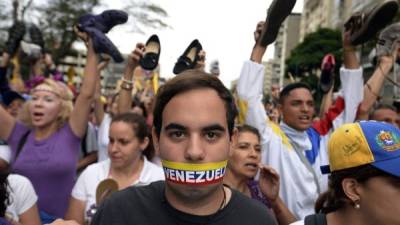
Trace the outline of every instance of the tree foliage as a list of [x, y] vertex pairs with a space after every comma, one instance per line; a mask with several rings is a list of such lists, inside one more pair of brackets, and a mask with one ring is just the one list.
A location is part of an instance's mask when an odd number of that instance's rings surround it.
[[79, 16], [92, 11], [93, 8], [99, 4], [99, 0], [87, 0], [83, 1], [79, 0], [71, 0], [67, 1], [63, 0], [52, 0], [36, 8], [40, 16], [39, 25], [44, 35], [46, 46], [51, 53], [56, 62], [64, 56], [71, 53], [71, 45], [77, 40], [77, 36], [73, 33], [73, 26], [76, 22]]
[[[47, 50], [51, 52], [56, 63], [65, 56], [74, 53], [72, 46], [77, 39], [73, 31], [73, 26], [81, 15], [88, 13], [94, 13], [94, 9], [102, 5], [102, 0], [48, 0], [44, 1], [26, 0], [20, 0], [23, 4], [18, 4], [20, 8], [16, 9], [13, 3], [19, 0], [8, 0], [8, 3], [0, 1], [0, 9], [4, 5], [10, 6], [8, 12], [0, 12], [0, 19], [11, 22], [5, 23], [8, 27], [16, 17], [21, 18], [26, 22], [33, 22], [37, 24], [42, 31], [45, 41]], [[143, 27], [160, 28], [169, 26], [161, 20], [169, 15], [163, 8], [148, 1], [136, 0], [128, 0], [125, 10], [132, 18], [128, 21], [133, 27], [132, 32], [143, 32]], [[1, 25], [0, 28], [0, 39], [3, 44], [6, 34], [4, 25], [1, 34]], [[27, 11], [30, 17], [24, 16]], [[23, 15], [13, 15], [17, 12]]]
[[308, 76], [315, 75], [320, 67], [321, 65], [321, 61], [326, 54], [331, 53], [335, 56], [337, 68], [339, 68], [341, 64], [341, 55], [342, 43], [341, 32], [333, 30], [326, 28], [321, 28], [313, 33], [311, 33], [305, 37], [303, 42], [298, 45], [292, 50], [291, 55], [286, 61], [287, 67], [286, 73], [290, 73], [293, 77], [302, 79]]
[[161, 7], [150, 2], [131, 1], [129, 5], [123, 9], [135, 18], [133, 30], [137, 32], [143, 33], [143, 27], [148, 27], [156, 29], [160, 28], [169, 27], [162, 19], [168, 16], [167, 12]]

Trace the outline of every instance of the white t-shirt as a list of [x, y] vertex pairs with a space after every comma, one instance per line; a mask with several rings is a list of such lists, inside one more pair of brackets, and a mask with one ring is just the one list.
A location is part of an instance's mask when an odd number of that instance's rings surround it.
[[0, 158], [7, 162], [8, 163], [10, 163], [11, 157], [11, 150], [9, 146], [10, 145], [0, 145]]
[[[95, 204], [96, 200], [96, 191], [98, 184], [109, 176], [109, 173], [111, 161], [108, 158], [107, 160], [93, 164], [87, 167], [82, 173], [79, 177], [72, 191], [72, 197], [79, 200], [86, 202], [85, 209], [85, 219], [87, 219], [87, 211]], [[142, 186], [147, 185], [155, 181], [164, 180], [164, 173], [162, 168], [150, 162], [144, 156], [144, 164], [138, 180], [131, 185], [136, 186]]]
[[[86, 153], [88, 154], [98, 151], [98, 145], [96, 129], [94, 125], [89, 122], [87, 128], [85, 140]], [[81, 159], [84, 158], [84, 153], [81, 144], [81, 149], [79, 158]]]
[[108, 159], [108, 153], [109, 135], [109, 131], [112, 119], [110, 115], [111, 114], [105, 113], [102, 121], [99, 128], [98, 133], [98, 162], [104, 161], [104, 160]]
[[38, 198], [33, 187], [31, 183], [27, 178], [20, 175], [14, 174], [10, 174], [7, 179], [9, 183], [9, 193], [10, 203], [6, 210], [6, 214], [16, 221], [19, 221], [19, 215], [23, 214], [29, 209], [37, 202]]
[[304, 225], [304, 220], [299, 220], [301, 221], [296, 221], [296, 222], [289, 224], [292, 225]]

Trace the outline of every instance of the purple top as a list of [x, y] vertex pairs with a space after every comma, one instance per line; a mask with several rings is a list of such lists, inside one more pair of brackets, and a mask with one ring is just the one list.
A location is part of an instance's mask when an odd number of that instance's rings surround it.
[[18, 122], [17, 122], [10, 136], [7, 141], [12, 150], [12, 158], [14, 162], [12, 166], [14, 172], [27, 177], [31, 181], [38, 196], [38, 206], [40, 210], [57, 217], [64, 217], [68, 205], [69, 199], [76, 177], [76, 171], [80, 146], [80, 139], [72, 131], [68, 122], [59, 130], [46, 139], [38, 141], [34, 139], [34, 131], [30, 132], [22, 149], [16, 161], [15, 157], [18, 144], [21, 138], [30, 129]]
[[13, 225], [5, 219], [4, 218], [0, 218], [0, 225]]
[[271, 208], [271, 204], [264, 194], [261, 191], [259, 187], [259, 183], [257, 181], [253, 180], [249, 180], [247, 183], [248, 186], [250, 190], [251, 194], [251, 198], [256, 200], [264, 204], [266, 207]]

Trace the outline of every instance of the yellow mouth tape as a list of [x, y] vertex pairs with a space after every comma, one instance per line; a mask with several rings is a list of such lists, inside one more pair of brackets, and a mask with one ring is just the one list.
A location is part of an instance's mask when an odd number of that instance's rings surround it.
[[226, 167], [227, 163], [227, 160], [219, 162], [211, 163], [204, 163], [200, 164], [186, 163], [173, 162], [165, 160], [162, 160], [162, 164], [163, 166], [171, 169], [186, 170], [196, 171], [213, 170], [224, 167]]
[[181, 163], [162, 160], [162, 163], [166, 179], [171, 182], [183, 184], [198, 185], [202, 185], [207, 184], [216, 183], [222, 180], [224, 176], [227, 163], [227, 160], [219, 162], [213, 163], [194, 164], [190, 163]]

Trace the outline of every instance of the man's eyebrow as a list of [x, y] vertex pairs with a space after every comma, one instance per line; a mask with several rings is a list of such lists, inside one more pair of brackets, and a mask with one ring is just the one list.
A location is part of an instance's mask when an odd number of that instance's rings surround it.
[[178, 130], [186, 130], [186, 127], [182, 125], [175, 123], [171, 123], [167, 125], [164, 129], [165, 130], [177, 129]]
[[219, 131], [223, 131], [223, 132], [227, 130], [222, 126], [218, 124], [213, 124], [208, 126], [207, 126], [202, 129], [202, 130], [206, 132], [209, 131], [214, 131], [218, 130]]

